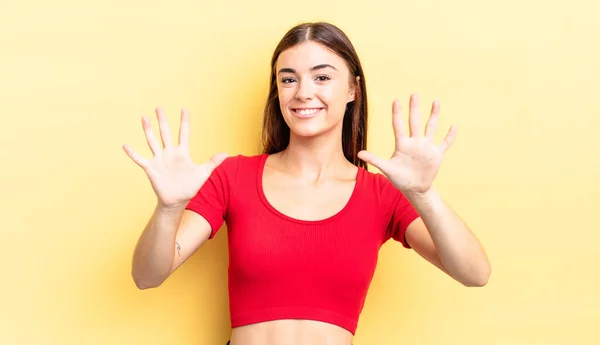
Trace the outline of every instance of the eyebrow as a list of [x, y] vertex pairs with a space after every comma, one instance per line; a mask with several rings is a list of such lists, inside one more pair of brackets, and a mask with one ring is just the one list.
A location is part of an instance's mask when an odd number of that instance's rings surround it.
[[[312, 71], [318, 70], [320, 69], [331, 68], [337, 71], [337, 69], [333, 66], [329, 64], [321, 64], [313, 67], [309, 70]], [[294, 69], [290, 68], [281, 68], [278, 73], [278, 74], [283, 73], [296, 73], [296, 71]]]

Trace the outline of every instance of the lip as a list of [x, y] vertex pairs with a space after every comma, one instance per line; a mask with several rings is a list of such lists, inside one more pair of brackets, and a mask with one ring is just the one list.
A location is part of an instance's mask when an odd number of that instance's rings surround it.
[[[306, 119], [311, 118], [319, 114], [324, 108], [320, 107], [307, 107], [303, 108], [293, 108], [292, 111], [295, 116], [302, 119]], [[302, 114], [297, 111], [302, 110], [307, 110], [310, 109], [316, 109], [318, 110], [314, 112], [309, 114]]]

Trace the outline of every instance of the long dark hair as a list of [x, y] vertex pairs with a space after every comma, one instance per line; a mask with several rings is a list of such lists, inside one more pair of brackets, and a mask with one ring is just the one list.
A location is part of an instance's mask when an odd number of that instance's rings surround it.
[[279, 103], [276, 78], [276, 63], [279, 56], [282, 52], [298, 44], [309, 41], [314, 41], [321, 44], [335, 52], [347, 62], [353, 82], [359, 77], [358, 83], [355, 94], [355, 99], [347, 104], [343, 120], [342, 139], [342, 144], [345, 157], [355, 165], [367, 169], [367, 164], [356, 156], [360, 150], [366, 150], [367, 142], [367, 121], [368, 117], [367, 96], [365, 82], [365, 78], [361, 64], [354, 47], [344, 32], [334, 25], [323, 22], [299, 24], [288, 31], [281, 40], [274, 51], [271, 62], [270, 88], [264, 112], [262, 135], [263, 153], [272, 154], [282, 151], [288, 146], [290, 137], [290, 129], [284, 121]]

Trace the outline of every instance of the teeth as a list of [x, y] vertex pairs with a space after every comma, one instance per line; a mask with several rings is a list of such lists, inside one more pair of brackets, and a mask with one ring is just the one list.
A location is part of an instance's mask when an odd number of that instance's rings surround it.
[[297, 112], [302, 115], [310, 115], [315, 113], [320, 109], [314, 108], [312, 109], [298, 109]]

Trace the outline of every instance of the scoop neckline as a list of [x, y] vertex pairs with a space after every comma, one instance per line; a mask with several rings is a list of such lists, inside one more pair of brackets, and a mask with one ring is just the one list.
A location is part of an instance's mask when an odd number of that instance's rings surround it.
[[364, 170], [359, 166], [357, 171], [355, 183], [351, 194], [343, 208], [336, 213], [323, 219], [313, 220], [305, 220], [292, 217], [285, 214], [273, 206], [268, 200], [264, 191], [263, 184], [263, 178], [266, 161], [270, 154], [265, 153], [261, 155], [259, 163], [256, 181], [258, 193], [261, 200], [267, 209], [277, 216], [286, 220], [300, 224], [315, 225], [323, 224], [334, 220], [345, 214], [355, 202], [359, 189], [359, 185], [362, 181]]

